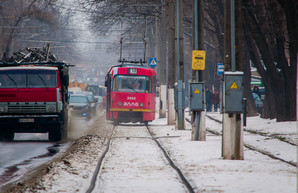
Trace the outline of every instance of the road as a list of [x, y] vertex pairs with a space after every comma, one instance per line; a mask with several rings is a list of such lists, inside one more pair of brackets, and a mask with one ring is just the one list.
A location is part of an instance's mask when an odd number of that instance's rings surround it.
[[15, 137], [13, 142], [0, 142], [0, 186], [19, 180], [39, 166], [48, 162], [52, 160], [58, 152], [64, 151], [71, 143], [73, 141], [86, 134], [88, 128], [94, 121], [94, 119], [87, 122], [86, 120], [77, 118], [73, 118], [71, 123], [72, 125], [68, 133], [68, 141], [58, 142], [48, 142], [48, 133], [16, 133]]

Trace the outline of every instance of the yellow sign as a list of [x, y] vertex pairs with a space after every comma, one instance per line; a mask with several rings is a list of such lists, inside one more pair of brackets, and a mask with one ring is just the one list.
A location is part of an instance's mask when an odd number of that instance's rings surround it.
[[200, 93], [198, 89], [197, 88], [194, 92], [194, 94], [199, 94]]
[[203, 50], [193, 50], [192, 53], [192, 70], [205, 70], [205, 60], [206, 52]]
[[238, 89], [239, 88], [235, 81], [234, 81], [231, 86], [230, 89]]

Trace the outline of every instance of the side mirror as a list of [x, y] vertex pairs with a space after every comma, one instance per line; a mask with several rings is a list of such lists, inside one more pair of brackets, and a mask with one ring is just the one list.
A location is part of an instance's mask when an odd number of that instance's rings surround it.
[[64, 79], [66, 87], [70, 86], [69, 85], [69, 75], [67, 75], [69, 74], [65, 75]]

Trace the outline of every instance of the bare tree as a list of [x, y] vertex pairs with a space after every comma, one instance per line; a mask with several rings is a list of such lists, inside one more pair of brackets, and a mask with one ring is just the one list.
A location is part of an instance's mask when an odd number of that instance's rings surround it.
[[[154, 36], [156, 28], [155, 24], [156, 20], [159, 16], [160, 11], [161, 7], [161, 2], [154, 0], [146, 1], [148, 0], [116, 1], [118, 0], [104, 1], [99, 0], [95, 1], [81, 1], [81, 7], [83, 7], [88, 14], [90, 22], [90, 27], [94, 33], [108, 36], [114, 34], [118, 34], [121, 39], [123, 43], [123, 49], [126, 53], [129, 50], [134, 49], [135, 51], [139, 51], [144, 49], [145, 43], [148, 43], [150, 48], [150, 43], [155, 41], [155, 37]], [[111, 49], [119, 50], [120, 45], [118, 41]], [[128, 53], [127, 57], [129, 57], [133, 54]], [[127, 42], [131, 42], [128, 45]]]
[[287, 54], [293, 52], [293, 47], [288, 50], [286, 46], [289, 38], [287, 25], [294, 25], [287, 22], [284, 11], [276, 1], [254, 1], [245, 0], [243, 4], [244, 17], [244, 26], [246, 29], [246, 42], [249, 48], [251, 57], [264, 83], [266, 91], [265, 105], [266, 105], [268, 114], [264, 115], [267, 117], [274, 118], [276, 117], [278, 121], [296, 120], [295, 112], [296, 100], [295, 101], [296, 75], [296, 64], [288, 63]]
[[[71, 52], [71, 46], [69, 46], [65, 40], [72, 40], [73, 36], [66, 27], [70, 19], [70, 12], [63, 10], [63, 4], [53, 0], [6, 0], [2, 0], [0, 4], [1, 14], [0, 23], [2, 23], [0, 30], [1, 34], [1, 44], [0, 55], [5, 55], [6, 57], [10, 57], [14, 51], [22, 50], [26, 47], [44, 47], [47, 43], [51, 43], [51, 49], [60, 49], [58, 54], [63, 55], [70, 55], [65, 52]], [[66, 46], [69, 49], [65, 49]]]

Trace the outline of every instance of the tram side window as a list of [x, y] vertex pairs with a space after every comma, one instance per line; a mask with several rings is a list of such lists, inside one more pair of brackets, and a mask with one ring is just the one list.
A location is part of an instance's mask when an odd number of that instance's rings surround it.
[[151, 91], [151, 81], [150, 77], [146, 77], [146, 93], [150, 93]]
[[117, 91], [117, 77], [116, 75], [113, 79], [112, 89], [113, 91]]
[[156, 93], [156, 76], [153, 76], [152, 87], [152, 92], [155, 93]]

